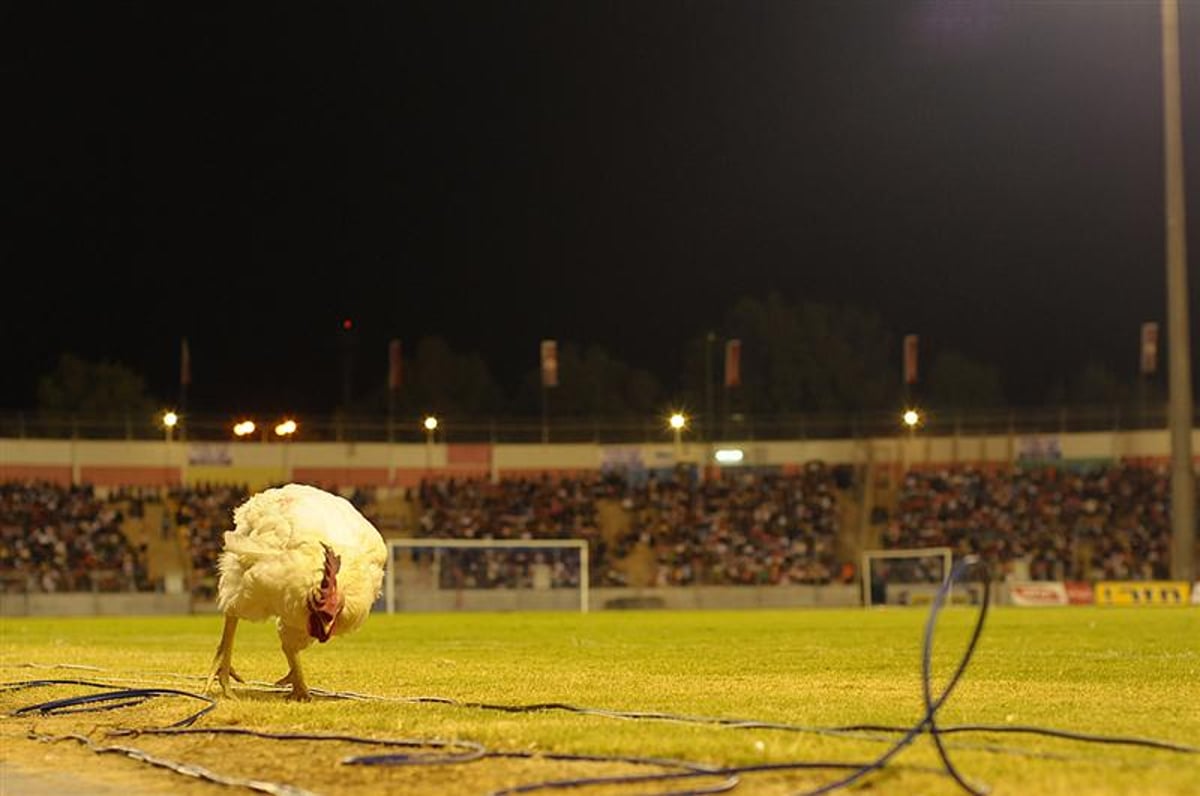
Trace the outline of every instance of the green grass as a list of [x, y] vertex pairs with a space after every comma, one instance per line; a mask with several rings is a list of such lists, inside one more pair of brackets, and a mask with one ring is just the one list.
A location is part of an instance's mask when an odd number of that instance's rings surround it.
[[[651, 720], [634, 721], [554, 710], [517, 713], [405, 700], [423, 696], [510, 706], [552, 702], [617, 711], [645, 711], [824, 727], [858, 724], [910, 726], [922, 717], [921, 644], [927, 611], [915, 609], [719, 612], [643, 612], [374, 615], [358, 634], [309, 648], [302, 657], [311, 688], [381, 697], [370, 700], [318, 699], [308, 704], [287, 703], [277, 691], [248, 686], [198, 722], [201, 728], [236, 727], [278, 732], [341, 733], [375, 738], [472, 740], [496, 752], [546, 752], [667, 757], [724, 766], [805, 761], [869, 762], [896, 740]], [[941, 725], [1025, 725], [1109, 736], [1142, 737], [1200, 747], [1200, 609], [993, 608], [967, 672], [937, 718]], [[454, 766], [340, 767], [341, 756], [386, 751], [347, 744], [302, 744], [209, 735], [180, 737], [141, 736], [124, 744], [233, 775], [285, 782], [319, 793], [485, 793], [547, 779], [645, 771], [639, 767], [498, 758]], [[221, 631], [219, 616], [184, 617], [10, 618], [0, 620], [0, 679], [80, 678], [199, 691]], [[1034, 735], [973, 732], [944, 737], [953, 763], [969, 780], [1004, 794], [1200, 794], [1200, 756], [1138, 747], [1080, 742]], [[194, 710], [199, 703], [160, 699], [132, 709], [33, 719], [8, 715], [17, 707], [89, 689], [49, 688], [1, 693], [6, 761], [26, 766], [46, 765], [47, 746], [23, 739], [31, 729], [44, 736], [84, 733], [107, 744], [106, 728], [162, 726]], [[53, 766], [77, 765], [129, 785], [126, 791], [216, 793], [216, 787], [155, 770], [115, 755], [98, 756], [67, 742], [53, 745]], [[875, 793], [963, 793], [954, 780], [927, 770], [941, 767], [933, 742], [926, 735], [895, 757], [887, 771], [869, 774], [865, 787]], [[270, 624], [241, 624], [233, 664], [252, 683], [276, 680], [286, 667]], [[976, 616], [974, 609], [953, 606], [939, 619], [934, 658], [934, 685], [940, 687], [958, 662]], [[735, 793], [802, 793], [844, 775], [837, 770], [745, 774]], [[652, 787], [588, 788], [580, 793], [647, 793]], [[63, 664], [94, 667], [99, 671], [39, 668]]]

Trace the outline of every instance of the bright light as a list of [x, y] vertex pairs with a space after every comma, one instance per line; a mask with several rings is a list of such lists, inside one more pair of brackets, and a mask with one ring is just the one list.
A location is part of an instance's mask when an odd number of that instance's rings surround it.
[[679, 412], [674, 412], [669, 418], [668, 422], [671, 428], [677, 431], [686, 427], [687, 420], [686, 416]]
[[438, 419], [433, 416], [426, 416], [423, 421], [423, 425], [426, 431], [432, 432], [436, 430], [438, 426]]
[[297, 429], [297, 425], [295, 421], [289, 419], [281, 422], [274, 427], [274, 433], [278, 436], [282, 437], [289, 436], [295, 433]]
[[254, 422], [250, 420], [244, 420], [237, 423], [233, 426], [233, 431], [236, 436], [243, 437], [254, 433], [256, 426]]
[[744, 457], [744, 453], [742, 449], [717, 449], [714, 454], [714, 459], [721, 464], [734, 464], [742, 462]]
[[903, 414], [902, 419], [905, 425], [911, 429], [916, 427], [921, 421], [921, 414], [915, 409], [908, 409]]
[[162, 424], [169, 429], [175, 427], [180, 419], [174, 411], [166, 411], [162, 417]]

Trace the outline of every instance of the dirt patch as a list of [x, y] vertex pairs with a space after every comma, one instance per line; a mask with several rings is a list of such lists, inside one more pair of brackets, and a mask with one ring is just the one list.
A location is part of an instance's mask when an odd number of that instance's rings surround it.
[[[135, 739], [92, 739], [97, 746], [134, 746], [154, 759], [184, 762], [191, 768], [238, 780], [274, 784], [280, 792], [300, 796], [356, 796], [365, 792], [380, 796], [434, 794], [484, 794], [529, 783], [591, 777], [642, 775], [659, 769], [608, 762], [563, 761], [538, 757], [492, 757], [461, 764], [400, 766], [352, 766], [339, 764], [344, 757], [365, 752], [360, 746], [331, 743], [290, 742], [282, 744], [247, 738], [232, 744], [214, 734], [202, 733], [183, 737], [140, 736]], [[229, 795], [229, 787], [155, 767], [120, 754], [92, 752], [87, 746], [72, 740], [46, 742], [20, 737], [4, 738], [4, 758], [0, 763], [0, 792], [6, 796], [59, 796], [64, 793], [85, 796], [190, 796]], [[588, 788], [591, 796], [629, 796], [630, 784]], [[679, 789], [679, 782], [642, 783], [635, 792], [646, 794]], [[755, 794], [786, 792], [781, 790], [755, 788]], [[723, 778], [693, 781], [710, 784]]]
[[155, 796], [185, 792], [197, 796], [224, 792], [226, 788], [192, 781], [182, 783], [180, 777], [156, 770], [132, 760], [97, 755], [72, 740], [50, 743], [28, 739], [24, 736], [12, 737], [6, 732], [3, 738], [3, 754], [0, 758], [0, 794], [7, 796], [61, 796], [66, 793], [81, 796]]

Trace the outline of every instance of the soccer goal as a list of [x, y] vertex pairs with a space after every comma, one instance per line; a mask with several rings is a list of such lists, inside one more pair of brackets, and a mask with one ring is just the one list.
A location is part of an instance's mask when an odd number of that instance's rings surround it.
[[868, 550], [863, 552], [861, 569], [863, 604], [867, 606], [886, 604], [893, 605], [916, 605], [929, 603], [952, 570], [952, 550], [948, 547], [930, 547], [889, 550]]
[[586, 613], [589, 609], [589, 547], [585, 539], [478, 539], [394, 538], [387, 541], [389, 560], [384, 591], [386, 612], [407, 611], [577, 610]]

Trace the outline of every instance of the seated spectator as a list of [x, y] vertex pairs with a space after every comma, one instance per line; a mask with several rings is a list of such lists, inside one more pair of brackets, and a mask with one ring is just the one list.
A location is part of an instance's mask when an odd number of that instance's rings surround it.
[[908, 471], [898, 501], [896, 516], [883, 531], [883, 544], [890, 549], [949, 545], [957, 555], [977, 553], [997, 563], [997, 572], [1013, 571], [1015, 561], [1020, 560], [1019, 572], [1037, 580], [1162, 579], [1168, 577], [1171, 530], [1166, 508], [1169, 491], [1169, 473], [1165, 466], [1151, 467], [1120, 462], [1071, 468], [1067, 466], [1010, 467], [985, 470], [965, 465], [931, 471]]

